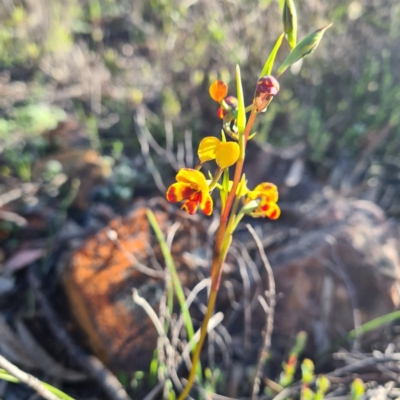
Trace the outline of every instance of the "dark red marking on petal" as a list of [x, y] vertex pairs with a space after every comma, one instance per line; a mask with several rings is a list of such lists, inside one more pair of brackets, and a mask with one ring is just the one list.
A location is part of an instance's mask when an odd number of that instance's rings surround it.
[[190, 200], [186, 200], [183, 205], [182, 208], [184, 208], [190, 215], [194, 215], [196, 213], [198, 205], [198, 202], [196, 201]]
[[176, 189], [173, 185], [172, 186], [171, 185], [167, 191], [166, 196], [166, 197], [169, 202], [173, 203], [177, 202]]
[[278, 213], [276, 209], [274, 210], [267, 216], [271, 219], [276, 219], [278, 215], [277, 215]]
[[187, 188], [186, 186], [182, 192], [182, 195], [183, 199], [187, 199], [194, 195], [197, 191], [196, 189], [193, 189], [189, 186], [187, 186]]
[[205, 215], [210, 216], [212, 212], [212, 202], [210, 201], [206, 201], [206, 202], [203, 208], [202, 207], [202, 211], [203, 211]]

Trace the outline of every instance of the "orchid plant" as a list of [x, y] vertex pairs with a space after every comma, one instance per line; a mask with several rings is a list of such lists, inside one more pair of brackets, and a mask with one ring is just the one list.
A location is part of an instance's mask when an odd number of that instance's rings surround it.
[[[250, 105], [246, 107], [243, 92], [240, 69], [236, 65], [236, 97], [228, 95], [228, 87], [226, 83], [218, 80], [212, 83], [209, 90], [211, 98], [219, 104], [218, 115], [222, 120], [221, 138], [213, 137], [206, 137], [200, 142], [197, 154], [199, 159], [195, 168], [183, 168], [176, 174], [176, 181], [167, 189], [166, 198], [172, 203], [182, 203], [182, 209], [194, 215], [199, 207], [205, 215], [210, 216], [214, 209], [214, 202], [211, 193], [218, 191], [221, 199], [220, 224], [216, 237], [211, 270], [211, 289], [209, 295], [207, 309], [201, 329], [201, 335], [193, 354], [192, 365], [187, 385], [178, 399], [182, 400], [187, 397], [193, 385], [202, 347], [206, 337], [208, 324], [213, 313], [221, 279], [222, 268], [232, 240], [232, 236], [242, 218], [246, 215], [254, 217], [277, 219], [281, 213], [278, 203], [278, 188], [271, 182], [262, 182], [251, 191], [247, 186], [247, 181], [243, 171], [247, 144], [255, 135], [253, 128], [257, 116], [267, 110], [269, 104], [278, 93], [280, 87], [278, 79], [291, 65], [313, 52], [317, 47], [328, 25], [312, 33], [296, 44], [297, 30], [297, 18], [293, 0], [285, 0], [283, 10], [283, 32], [278, 38], [267, 60], [256, 84], [254, 96]], [[285, 36], [292, 49], [273, 77], [272, 72], [276, 55]], [[208, 161], [216, 164], [215, 172], [206, 177], [201, 170]], [[229, 179], [229, 169], [234, 167], [233, 181]]]

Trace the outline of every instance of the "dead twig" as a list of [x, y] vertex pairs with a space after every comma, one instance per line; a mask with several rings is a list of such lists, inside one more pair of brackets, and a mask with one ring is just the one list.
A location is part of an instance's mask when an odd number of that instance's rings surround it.
[[15, 188], [11, 190], [10, 191], [0, 195], [0, 207], [2, 207], [8, 203], [9, 203], [18, 199], [24, 195], [26, 194], [31, 195], [35, 194], [37, 191], [40, 185], [31, 183], [27, 183], [20, 186], [22, 187]]
[[[210, 278], [206, 278], [199, 282], [190, 292], [186, 299], [186, 305], [188, 309], [189, 309], [193, 302], [196, 298], [200, 291], [206, 288], [209, 288], [211, 282]], [[182, 327], [184, 323], [183, 314], [181, 313], [176, 325], [175, 329], [172, 329], [172, 336], [171, 343], [175, 351], [176, 347], [177, 348], [179, 337]]]
[[[174, 351], [166, 334], [159, 318], [154, 310], [147, 301], [147, 300], [139, 295], [137, 290], [135, 287], [133, 290], [133, 301], [141, 307], [142, 307], [153, 323], [156, 329], [159, 336], [159, 339], [165, 348], [166, 350], [168, 364], [173, 367], [173, 362], [170, 361], [174, 359]], [[169, 368], [169, 375], [173, 380], [175, 385], [181, 390], [183, 389], [176, 372], [176, 368]]]
[[236, 260], [239, 266], [239, 270], [243, 283], [243, 301], [244, 323], [243, 345], [244, 351], [245, 360], [246, 362], [251, 349], [250, 335], [251, 325], [251, 317], [250, 298], [251, 286], [246, 263], [244, 259], [239, 252], [233, 247], [230, 248], [231, 252], [233, 253]]
[[22, 321], [19, 319], [15, 322], [18, 335], [24, 345], [29, 353], [32, 359], [36, 360], [38, 367], [49, 375], [62, 381], [79, 382], [86, 380], [87, 378], [86, 374], [67, 369], [53, 359], [41, 346], [36, 340]]
[[136, 288], [134, 288], [132, 294], [133, 292], [133, 301], [141, 307], [142, 307], [153, 323], [153, 324], [156, 329], [159, 336], [162, 337], [166, 336], [162, 324], [154, 310], [146, 300], [138, 294], [138, 292]]
[[[181, 359], [185, 360], [186, 359], [190, 360], [189, 356], [192, 349], [199, 340], [200, 338], [200, 329], [198, 329], [190, 342], [186, 344], [186, 345], [182, 353]], [[207, 332], [208, 334], [216, 328], [222, 321], [225, 315], [221, 312], [217, 312], [213, 317], [211, 317], [207, 327]], [[191, 364], [191, 362], [188, 363]]]
[[48, 400], [59, 400], [59, 397], [50, 392], [38, 379], [31, 375], [21, 370], [2, 356], [0, 354], [0, 367], [16, 378], [23, 383], [24, 383], [45, 399]]
[[341, 368], [338, 369], [326, 375], [329, 377], [336, 377], [353, 373], [358, 372], [364, 368], [388, 362], [400, 362], [400, 353], [394, 353], [389, 355], [382, 355], [382, 357], [368, 357]]
[[29, 369], [37, 368], [35, 361], [30, 356], [21, 342], [9, 326], [2, 314], [0, 314], [0, 352], [9, 359], [13, 362], [18, 364], [23, 367]]
[[189, 167], [190, 168], [192, 168], [194, 163], [193, 148], [192, 130], [186, 130], [184, 136], [185, 149], [186, 159], [185, 165]]
[[342, 261], [340, 256], [335, 248], [335, 244], [337, 244], [337, 239], [331, 235], [327, 235], [324, 239], [329, 244], [333, 262], [329, 262], [331, 261], [327, 259], [325, 265], [335, 274], [342, 280], [345, 286], [349, 296], [350, 302], [352, 309], [354, 325], [354, 329], [356, 333], [356, 337], [353, 344], [354, 349], [359, 347], [359, 336], [361, 324], [362, 324], [360, 308], [358, 302], [356, 290], [354, 285]]
[[155, 278], [164, 278], [165, 274], [164, 271], [160, 271], [154, 270], [141, 263], [125, 246], [119, 239], [116, 231], [109, 229], [107, 233], [107, 238], [114, 243], [117, 248], [127, 259], [131, 263], [132, 267], [142, 273]]
[[166, 192], [166, 187], [163, 182], [160, 174], [155, 165], [150, 153], [149, 143], [147, 138], [144, 132], [145, 126], [145, 122], [143, 113], [143, 109], [138, 109], [133, 118], [135, 123], [137, 134], [138, 139], [141, 147], [141, 151], [147, 167], [152, 175], [155, 182], [156, 188], [161, 192]]
[[76, 345], [69, 336], [65, 330], [41, 289], [39, 281], [30, 267], [28, 274], [29, 282], [40, 305], [51, 330], [54, 335], [60, 342], [77, 363], [81, 366], [104, 392], [110, 400], [132, 400], [118, 380], [96, 357], [87, 355], [80, 349]]
[[264, 266], [267, 272], [269, 284], [269, 291], [268, 295], [269, 299], [269, 310], [264, 333], [263, 347], [260, 352], [258, 358], [256, 375], [254, 381], [252, 396], [252, 399], [256, 399], [259, 393], [262, 369], [268, 357], [271, 344], [271, 338], [273, 330], [276, 295], [275, 282], [272, 268], [265, 253], [263, 245], [259, 237], [251, 225], [247, 224], [246, 226], [253, 238], [256, 244]]

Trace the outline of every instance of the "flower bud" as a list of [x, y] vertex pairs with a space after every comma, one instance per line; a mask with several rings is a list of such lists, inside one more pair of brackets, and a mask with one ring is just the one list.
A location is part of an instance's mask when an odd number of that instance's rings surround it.
[[280, 88], [279, 82], [272, 76], [265, 76], [261, 78], [260, 78], [257, 83], [257, 92], [262, 93], [266, 93], [272, 96], [275, 96], [278, 92]]
[[228, 91], [228, 87], [226, 83], [222, 81], [217, 80], [212, 83], [209, 89], [209, 91], [211, 98], [215, 101], [219, 103], [227, 96]]
[[245, 214], [249, 214], [253, 212], [258, 208], [259, 204], [259, 200], [251, 200], [242, 207], [241, 212], [241, 213]]
[[222, 106], [218, 108], [217, 115], [220, 119], [224, 119], [225, 117], [228, 113]]
[[281, 76], [284, 71], [289, 67], [296, 62], [312, 53], [318, 46], [325, 32], [332, 24], [329, 24], [324, 27], [312, 33], [307, 36], [300, 42], [296, 46], [286, 58], [278, 69], [277, 73], [277, 77]]
[[236, 97], [234, 96], [229, 96], [227, 97], [221, 101], [221, 106], [218, 111], [218, 117], [222, 119], [226, 117], [232, 110], [236, 110], [238, 106], [238, 101]]
[[293, 0], [285, 0], [283, 12], [283, 20], [284, 30], [291, 49], [292, 49], [296, 46], [297, 34], [297, 20], [296, 9]]
[[238, 107], [238, 101], [236, 97], [234, 96], [229, 96], [225, 98], [224, 101], [229, 108], [230, 110], [234, 109]]

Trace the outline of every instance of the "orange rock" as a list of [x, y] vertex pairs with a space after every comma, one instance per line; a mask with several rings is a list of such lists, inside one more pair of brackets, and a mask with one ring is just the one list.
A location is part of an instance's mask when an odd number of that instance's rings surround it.
[[[164, 261], [158, 244], [152, 232], [146, 216], [146, 208], [141, 207], [126, 217], [112, 220], [109, 225], [94, 236], [87, 239], [83, 246], [72, 255], [64, 274], [64, 286], [74, 315], [89, 339], [95, 354], [116, 371], [121, 370], [128, 372], [148, 369], [156, 344], [157, 335], [152, 323], [143, 309], [132, 301], [132, 289], [136, 288], [140, 295], [144, 297], [157, 312], [164, 285], [163, 277], [151, 277], [138, 270], [135, 265], [139, 262], [152, 269], [151, 251], [163, 267]], [[193, 286], [195, 278], [191, 263], [183, 255], [185, 249], [193, 249], [204, 241], [205, 233], [201, 223], [194, 218], [189, 218], [180, 211], [169, 216], [167, 211], [159, 207], [155, 214], [165, 236], [174, 222], [180, 224], [175, 236], [171, 252], [182, 281], [185, 286]], [[117, 237], [118, 241], [112, 241], [113, 237]]]

